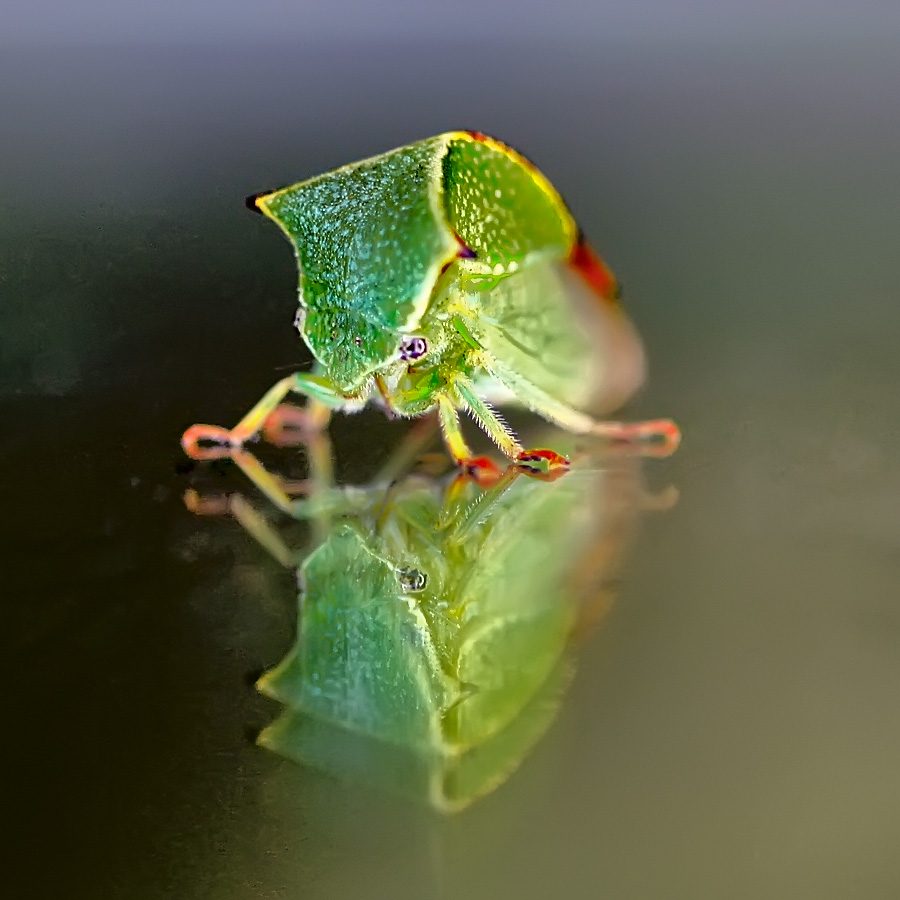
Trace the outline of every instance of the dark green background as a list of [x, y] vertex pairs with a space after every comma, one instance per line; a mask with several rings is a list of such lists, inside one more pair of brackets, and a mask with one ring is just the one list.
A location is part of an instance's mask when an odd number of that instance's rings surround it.
[[[706, 35], [605, 37], [595, 21], [569, 39], [429, 39], [83, 46], [5, 47], [0, 54], [0, 481], [4, 687], [5, 822], [15, 833], [3, 879], [17, 897], [117, 898], [442, 897], [890, 898], [900, 894], [900, 454], [899, 445], [900, 56], [893, 33]], [[248, 675], [278, 660], [292, 639], [291, 580], [230, 522], [194, 520], [179, 499], [188, 484], [241, 486], [226, 465], [199, 472], [184, 464], [177, 437], [194, 420], [232, 424], [271, 383], [306, 357], [293, 329], [295, 270], [289, 247], [274, 227], [243, 209], [244, 195], [457, 126], [492, 132], [531, 156], [556, 184], [625, 285], [626, 301], [647, 343], [652, 377], [629, 415], [673, 415], [685, 434], [677, 456], [646, 467], [650, 484], [680, 488], [678, 508], [646, 520], [613, 615], [580, 653], [579, 674], [552, 732], [506, 786], [459, 818], [444, 822], [413, 806], [297, 768], [253, 746], [250, 736], [275, 713], [247, 684]], [[344, 477], [363, 478], [401, 431], [372, 415], [336, 423]]]

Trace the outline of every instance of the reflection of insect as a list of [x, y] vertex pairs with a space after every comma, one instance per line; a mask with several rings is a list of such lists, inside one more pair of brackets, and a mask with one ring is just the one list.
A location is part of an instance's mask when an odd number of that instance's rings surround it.
[[459, 425], [458, 411], [467, 411], [504, 453], [527, 471], [543, 473], [569, 465], [566, 459], [549, 450], [525, 450], [491, 403], [518, 402], [575, 434], [603, 434], [615, 440], [657, 440], [668, 453], [678, 442], [678, 431], [669, 420], [631, 425], [596, 422], [587, 412], [614, 409], [636, 389], [644, 376], [641, 344], [617, 303], [618, 285], [607, 267], [589, 248], [559, 195], [543, 175], [511, 148], [480, 133], [459, 131], [420, 141], [291, 186], [251, 197], [247, 204], [274, 220], [293, 243], [299, 267], [299, 310], [295, 324], [318, 362], [312, 373], [297, 373], [275, 384], [233, 430], [197, 424], [185, 433], [182, 445], [197, 459], [237, 448], [255, 434], [289, 391], [309, 397], [311, 422], [323, 423], [332, 410], [356, 411], [372, 400], [397, 416], [414, 417], [437, 407], [446, 444], [456, 461], [471, 471], [490, 464], [473, 458]]
[[222, 502], [188, 492], [188, 505], [197, 512], [230, 511], [284, 566], [297, 570], [299, 616], [296, 643], [284, 660], [262, 677], [259, 688], [288, 707], [259, 737], [259, 743], [290, 758], [343, 777], [407, 794], [445, 811], [459, 810], [505, 781], [548, 728], [573, 670], [571, 642], [607, 610], [643, 498], [639, 460], [622, 456], [583, 457], [575, 462], [568, 477], [541, 484], [512, 466], [486, 491], [464, 474], [451, 480], [416, 474], [398, 480], [396, 459], [370, 486], [341, 489], [329, 479], [330, 449], [320, 434], [308, 445], [311, 470], [305, 498], [290, 499], [280, 481], [244, 450], [232, 458], [267, 496], [295, 518], [312, 520], [313, 547], [293, 552], [270, 521], [237, 494]]

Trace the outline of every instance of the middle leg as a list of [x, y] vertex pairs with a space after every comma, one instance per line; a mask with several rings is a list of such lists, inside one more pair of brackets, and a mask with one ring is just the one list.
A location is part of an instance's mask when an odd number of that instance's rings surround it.
[[[460, 375], [453, 380], [453, 386], [461, 401], [469, 410], [476, 422], [497, 445], [501, 451], [525, 473], [541, 477], [556, 477], [569, 467], [569, 460], [552, 450], [544, 449], [524, 449], [508, 425], [477, 392], [473, 383], [466, 376]], [[456, 410], [449, 398], [441, 397], [441, 420], [448, 447], [455, 457], [460, 460], [454, 447], [454, 442], [459, 442], [460, 449], [469, 457], [470, 452], [462, 436]], [[452, 422], [445, 422], [444, 410], [446, 406], [452, 415]], [[455, 432], [451, 439], [451, 430]]]

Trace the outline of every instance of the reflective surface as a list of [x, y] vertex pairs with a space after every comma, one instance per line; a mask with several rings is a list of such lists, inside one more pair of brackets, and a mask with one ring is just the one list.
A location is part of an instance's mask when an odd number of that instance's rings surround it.
[[[652, 498], [642, 490], [639, 459], [601, 447], [576, 449], [566, 477], [529, 477], [513, 464], [484, 484], [484, 475], [456, 474], [448, 459], [422, 457], [419, 426], [396, 452], [413, 460], [412, 471], [392, 477], [383, 472], [368, 485], [341, 487], [331, 484], [328, 439], [318, 435], [309, 446], [310, 472], [295, 498], [282, 491], [283, 481], [245, 450], [231, 458], [272, 501], [312, 527], [309, 546], [291, 549], [273, 519], [239, 494], [203, 496], [192, 488], [185, 493], [186, 506], [199, 515], [230, 514], [297, 579], [284, 604], [296, 594], [297, 624], [294, 645], [283, 660], [263, 674], [256, 687], [286, 707], [260, 734], [258, 743], [286, 757], [349, 780], [395, 792], [446, 813], [458, 812], [504, 783], [551, 724], [572, 674], [572, 651], [610, 607], [624, 551], [643, 506], [669, 507], [678, 494], [673, 490]], [[421, 469], [425, 461], [451, 471], [442, 477]], [[425, 438], [435, 440], [436, 422], [426, 422]]]
[[[6, 876], [22, 897], [552, 897], [731, 897], [895, 897], [900, 890], [900, 721], [896, 712], [900, 671], [900, 453], [896, 439], [900, 278], [896, 263], [900, 177], [899, 56], [890, 36], [790, 43], [605, 44], [584, 39], [567, 46], [449, 44], [7, 51], [0, 57], [0, 220], [3, 569], [7, 820], [17, 825]], [[240, 481], [226, 465], [192, 470], [176, 445], [183, 428], [200, 418], [230, 423], [302, 355], [292, 328], [295, 265], [281, 237], [241, 207], [245, 194], [458, 125], [494, 132], [533, 157], [554, 182], [625, 285], [626, 303], [647, 344], [651, 381], [629, 416], [673, 416], [686, 436], [676, 456], [644, 468], [650, 488], [679, 487], [679, 506], [642, 523], [614, 610], [578, 651], [578, 670], [553, 725], [507, 783], [451, 820], [382, 792], [341, 781], [256, 747], [252, 737], [279, 714], [252, 686], [256, 674], [283, 658], [294, 638], [293, 576], [228, 520], [199, 521], [183, 508], [181, 493], [200, 474], [232, 491]], [[404, 429], [368, 413], [334, 423], [340, 482], [366, 483]]]

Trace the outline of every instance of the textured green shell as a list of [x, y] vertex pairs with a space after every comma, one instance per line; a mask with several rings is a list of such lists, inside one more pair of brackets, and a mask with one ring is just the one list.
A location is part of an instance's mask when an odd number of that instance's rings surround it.
[[521, 269], [536, 258], [566, 258], [574, 246], [577, 230], [561, 199], [544, 177], [519, 155], [499, 142], [476, 133], [450, 132], [364, 160], [285, 188], [252, 198], [257, 208], [278, 223], [293, 244], [298, 261], [301, 332], [332, 383], [349, 394], [360, 388], [370, 375], [398, 357], [401, 335], [415, 330], [428, 307], [439, 275], [457, 259], [460, 281], [495, 278]]

